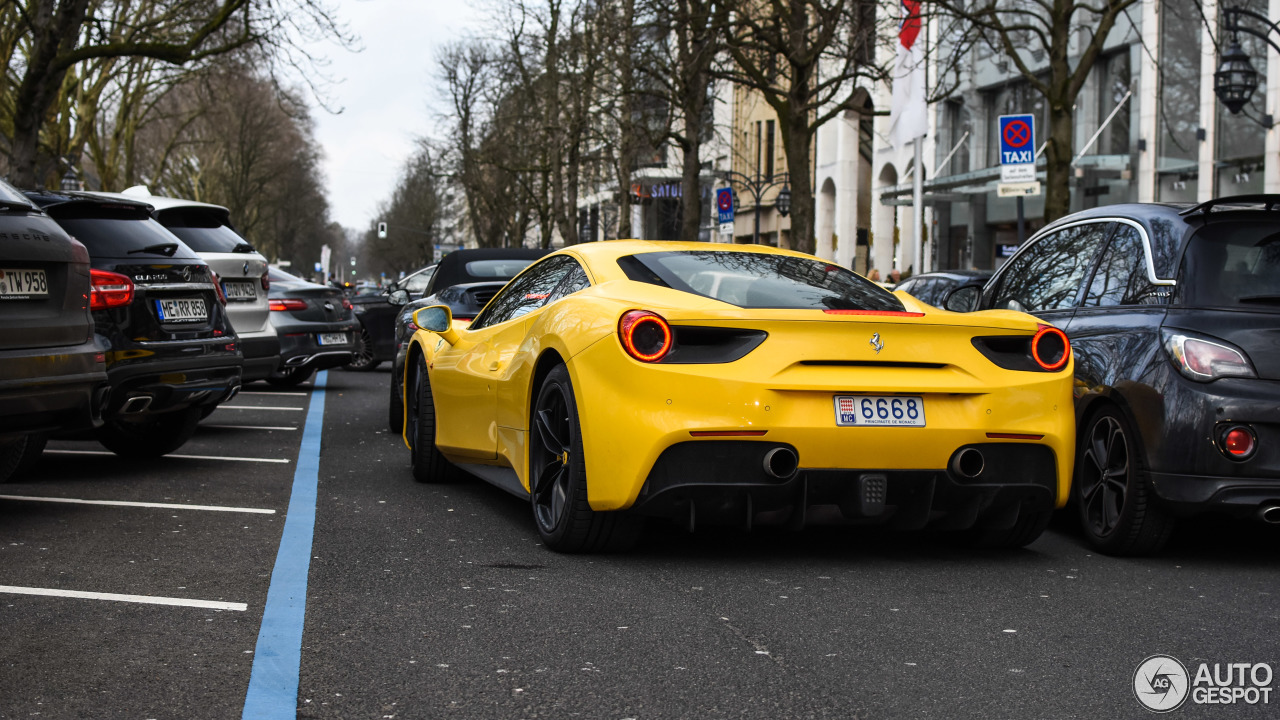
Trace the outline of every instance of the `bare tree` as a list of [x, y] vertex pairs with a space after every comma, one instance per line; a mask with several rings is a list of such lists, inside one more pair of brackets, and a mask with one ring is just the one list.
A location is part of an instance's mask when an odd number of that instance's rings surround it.
[[725, 40], [733, 61], [719, 72], [722, 77], [758, 92], [766, 103], [774, 109], [785, 153], [792, 192], [791, 247], [811, 254], [815, 249], [815, 203], [813, 183], [813, 139], [819, 127], [852, 107], [859, 78], [881, 79], [885, 73], [873, 64], [876, 39], [875, 0], [738, 0], [725, 27]]

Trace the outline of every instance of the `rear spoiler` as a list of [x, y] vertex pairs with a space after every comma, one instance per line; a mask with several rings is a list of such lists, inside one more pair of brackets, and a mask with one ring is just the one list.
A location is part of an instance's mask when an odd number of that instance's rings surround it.
[[1187, 216], [1198, 213], [1202, 213], [1207, 217], [1214, 207], [1226, 205], [1264, 205], [1264, 211], [1271, 211], [1280, 207], [1280, 194], [1254, 194], [1248, 195], [1227, 196], [1210, 200], [1180, 212], [1180, 216]]

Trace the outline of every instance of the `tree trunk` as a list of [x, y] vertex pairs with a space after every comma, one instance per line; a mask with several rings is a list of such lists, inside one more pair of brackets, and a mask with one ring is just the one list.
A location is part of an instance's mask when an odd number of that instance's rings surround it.
[[779, 119], [784, 138], [791, 196], [790, 248], [794, 250], [811, 254], [815, 253], [815, 202], [813, 188], [812, 166], [810, 160], [813, 138], [805, 118], [789, 121], [785, 120]]
[[1070, 210], [1070, 189], [1074, 123], [1071, 102], [1061, 103], [1050, 102], [1049, 127], [1049, 140], [1045, 151], [1046, 163], [1046, 176], [1044, 222], [1049, 223], [1068, 214]]
[[702, 117], [706, 102], [707, 73], [698, 73], [695, 81], [691, 83], [682, 105], [684, 120], [683, 137], [680, 143], [683, 152], [682, 167], [682, 204], [681, 241], [698, 241], [704, 213], [700, 184], [701, 166], [700, 158]]

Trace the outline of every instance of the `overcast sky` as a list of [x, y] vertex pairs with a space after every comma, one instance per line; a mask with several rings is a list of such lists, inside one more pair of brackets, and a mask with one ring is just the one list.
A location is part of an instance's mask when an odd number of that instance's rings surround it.
[[320, 49], [331, 63], [325, 72], [336, 82], [326, 93], [331, 106], [344, 108], [339, 115], [315, 108], [316, 136], [325, 154], [324, 166], [332, 219], [349, 228], [364, 230], [374, 221], [377, 203], [389, 199], [404, 161], [413, 151], [415, 138], [430, 134], [441, 110], [435, 71], [436, 51], [442, 44], [462, 36], [476, 18], [468, 0], [337, 0], [338, 14], [359, 38], [364, 51], [353, 53], [330, 46]]

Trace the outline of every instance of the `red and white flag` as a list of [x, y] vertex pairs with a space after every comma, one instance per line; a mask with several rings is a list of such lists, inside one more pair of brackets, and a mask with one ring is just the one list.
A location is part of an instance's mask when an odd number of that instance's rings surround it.
[[899, 0], [901, 9], [896, 65], [892, 75], [893, 80], [889, 138], [895, 148], [901, 148], [915, 139], [927, 133], [926, 73], [920, 11], [921, 0]]

